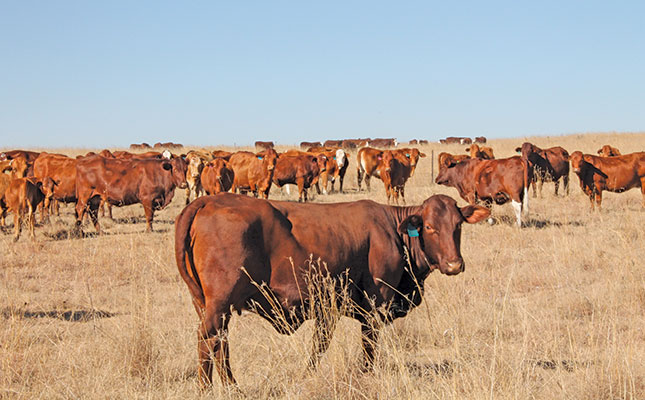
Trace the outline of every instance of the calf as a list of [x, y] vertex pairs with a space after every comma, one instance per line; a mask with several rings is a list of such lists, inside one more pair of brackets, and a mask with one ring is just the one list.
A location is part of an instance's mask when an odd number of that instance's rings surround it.
[[324, 154], [315, 155], [307, 153], [295, 151], [290, 151], [280, 155], [276, 163], [273, 178], [273, 183], [281, 187], [287, 184], [296, 184], [298, 188], [300, 202], [308, 200], [308, 196], [307, 189], [317, 182], [320, 172], [326, 170], [326, 163], [327, 159]]
[[392, 198], [397, 205], [398, 203], [398, 197], [400, 195], [404, 204], [405, 204], [404, 189], [405, 184], [411, 175], [412, 169], [410, 162], [405, 156], [395, 151], [383, 151], [382, 161], [379, 168], [380, 170], [380, 177], [384, 183], [388, 204], [389, 204]]
[[538, 184], [538, 188], [541, 198], [542, 194], [542, 188], [544, 181], [553, 181], [555, 185], [555, 195], [558, 196], [559, 180], [562, 177], [564, 189], [567, 195], [569, 194], [569, 154], [565, 149], [559, 146], [543, 149], [525, 141], [521, 147], [516, 148], [516, 152], [521, 153], [522, 159], [528, 163], [529, 169], [529, 176], [533, 190], [533, 197], [536, 197], [536, 181]]
[[322, 193], [327, 195], [327, 186], [328, 182], [331, 182], [331, 192], [333, 192], [335, 181], [338, 180], [340, 186], [339, 191], [343, 193], [343, 185], [344, 179], [349, 163], [348, 157], [343, 149], [311, 148], [307, 151], [314, 154], [323, 154], [326, 158], [326, 165], [325, 170], [321, 172], [318, 181], [316, 184], [318, 194], [321, 194], [320, 187], [322, 185]]
[[[53, 154], [42, 152], [34, 163], [34, 176], [39, 179], [51, 178], [56, 183], [53, 192], [53, 201], [51, 204], [57, 215], [60, 215], [58, 202], [67, 203], [76, 202], [76, 167], [77, 159], [71, 158], [63, 155]], [[41, 222], [47, 218], [48, 209], [43, 201], [41, 208]], [[95, 155], [88, 158], [101, 156]]]
[[493, 159], [495, 158], [493, 153], [493, 149], [491, 147], [483, 146], [481, 147], [477, 144], [473, 144], [464, 151], [469, 152], [470, 158]]
[[[18, 178], [11, 181], [4, 194], [4, 201], [9, 211], [13, 212], [14, 216], [14, 242], [18, 241], [20, 236], [24, 215], [26, 212], [30, 233], [31, 239], [35, 241], [34, 227], [35, 229], [35, 209], [44, 200], [48, 202], [53, 193], [54, 183], [51, 178], [46, 178], [42, 180], [32, 177], [28, 178]], [[3, 209], [3, 220], [5, 211]]]
[[279, 155], [273, 149], [269, 149], [263, 152], [255, 154], [247, 151], [242, 151], [232, 154], [229, 160], [230, 165], [234, 171], [234, 180], [232, 190], [235, 192], [241, 192], [252, 191], [255, 197], [261, 195], [264, 199], [268, 198], [273, 176], [275, 166]]
[[621, 153], [618, 149], [613, 147], [609, 145], [604, 145], [602, 148], [597, 151], [597, 154], [601, 156], [606, 157], [620, 156], [622, 154]]
[[527, 163], [519, 156], [509, 158], [492, 160], [470, 159], [457, 163], [450, 161], [444, 165], [440, 165], [440, 170], [435, 182], [438, 184], [455, 187], [462, 198], [472, 204], [476, 204], [479, 200], [489, 207], [494, 203], [502, 205], [510, 200], [515, 213], [517, 226], [521, 228], [521, 216], [522, 212], [528, 213], [528, 200], [527, 191], [529, 179]]
[[378, 177], [380, 164], [381, 164], [383, 155], [383, 150], [381, 150], [369, 147], [364, 147], [359, 150], [357, 154], [357, 175], [358, 189], [360, 192], [362, 180], [364, 179], [367, 190], [370, 191], [370, 179], [373, 175]]
[[207, 152], [192, 150], [186, 156], [187, 168], [186, 183], [187, 181], [186, 196], [186, 204], [190, 203], [190, 198], [193, 193], [195, 198], [199, 197], [202, 193], [203, 189], [202, 185], [201, 176], [205, 164], [213, 159], [211, 153]]
[[602, 157], [584, 154], [578, 150], [570, 155], [571, 166], [574, 172], [579, 178], [581, 187], [584, 193], [588, 195], [591, 203], [592, 211], [595, 205], [600, 211], [601, 207], [603, 190], [620, 193], [633, 188], [640, 188], [642, 193], [642, 206], [645, 207], [645, 152], [641, 152], [618, 156], [608, 157]]
[[209, 195], [214, 195], [222, 192], [226, 192], [230, 190], [233, 184], [234, 178], [234, 171], [226, 160], [222, 158], [216, 158], [205, 165], [201, 175], [201, 183], [205, 192]]

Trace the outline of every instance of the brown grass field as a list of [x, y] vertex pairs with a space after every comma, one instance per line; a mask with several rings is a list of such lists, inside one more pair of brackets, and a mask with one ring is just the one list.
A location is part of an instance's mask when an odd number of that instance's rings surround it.
[[[251, 312], [233, 316], [230, 333], [232, 366], [240, 391], [230, 391], [217, 381], [212, 390], [200, 393], [197, 377], [197, 317], [174, 260], [174, 219], [184, 206], [185, 192], [178, 189], [171, 205], [155, 215], [155, 233], [146, 234], [141, 205], [114, 209], [115, 221], [100, 219], [105, 235], [70, 240], [66, 235], [73, 228], [73, 207], [67, 204], [49, 225], [37, 226], [35, 244], [24, 230], [20, 242], [13, 244], [11, 222], [0, 236], [0, 398], [156, 398], [419, 399], [645, 399], [645, 219], [639, 190], [604, 195], [602, 213], [590, 213], [589, 202], [580, 189], [577, 176], [571, 172], [570, 196], [553, 197], [553, 183], [545, 184], [542, 198], [531, 198], [528, 225], [520, 230], [514, 226], [511, 205], [492, 207], [498, 223], [463, 226], [462, 252], [468, 268], [459, 276], [447, 277], [435, 271], [426, 281], [425, 301], [408, 315], [383, 330], [374, 373], [360, 374], [360, 329], [358, 323], [345, 317], [337, 327], [331, 347], [314, 373], [305, 370], [312, 332], [311, 321], [291, 336], [281, 336], [266, 322]], [[498, 158], [514, 155], [514, 148], [527, 139], [541, 147], [560, 145], [570, 151], [593, 153], [604, 144], [611, 144], [625, 153], [645, 150], [645, 133], [624, 134], [609, 133], [489, 140]], [[456, 190], [432, 183], [430, 158], [424, 158], [406, 188], [408, 204], [416, 204], [436, 193], [448, 194], [464, 205]], [[373, 180], [372, 192], [356, 192], [356, 153], [351, 153], [345, 194], [313, 195], [313, 201], [340, 202], [367, 198], [386, 203], [382, 181]], [[426, 153], [444, 151], [462, 153], [466, 146], [433, 144], [421, 147]], [[287, 195], [272, 187], [271, 199], [296, 200], [297, 192]], [[71, 155], [86, 153], [85, 149], [49, 149]]]

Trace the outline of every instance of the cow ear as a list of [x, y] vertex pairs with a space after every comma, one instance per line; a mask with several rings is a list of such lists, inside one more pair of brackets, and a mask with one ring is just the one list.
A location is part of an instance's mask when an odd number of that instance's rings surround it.
[[263, 157], [258, 155], [257, 157], [259, 160], [263, 160]]
[[170, 171], [172, 168], [172, 167], [171, 163], [167, 162], [163, 162], [165, 163], [162, 163], [162, 166], [164, 170]]
[[426, 156], [426, 154], [424, 153], [420, 153], [420, 157], [423, 158], [427, 157]]
[[521, 153], [521, 147], [517, 147], [516, 149], [515, 147], [515, 152], [520, 153]]
[[421, 216], [416, 214], [414, 214], [407, 217], [399, 224], [398, 228], [398, 232], [403, 235], [407, 234], [408, 236], [413, 237], [419, 237], [419, 231], [423, 225], [423, 220]]
[[473, 224], [483, 220], [490, 216], [490, 210], [485, 207], [476, 205], [470, 205], [459, 209], [461, 213], [467, 223]]

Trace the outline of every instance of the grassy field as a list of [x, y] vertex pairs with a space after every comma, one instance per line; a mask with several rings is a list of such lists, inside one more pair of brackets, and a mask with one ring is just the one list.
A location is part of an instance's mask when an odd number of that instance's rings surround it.
[[[114, 209], [115, 221], [100, 219], [105, 235], [76, 239], [66, 238], [73, 225], [73, 206], [65, 206], [51, 224], [36, 228], [35, 244], [25, 235], [13, 245], [11, 224], [0, 237], [0, 398], [178, 398], [401, 399], [453, 398], [458, 399], [645, 399], [645, 219], [638, 190], [604, 196], [602, 213], [590, 213], [589, 201], [582, 193], [576, 176], [571, 172], [570, 196], [553, 197], [553, 184], [545, 184], [542, 198], [530, 198], [530, 213], [527, 228], [515, 228], [511, 205], [494, 206], [493, 215], [499, 223], [463, 226], [462, 251], [467, 267], [464, 273], [451, 278], [436, 272], [425, 281], [425, 301], [405, 318], [384, 329], [374, 373], [360, 374], [360, 329], [358, 323], [343, 318], [317, 372], [305, 370], [312, 332], [310, 321], [292, 336], [281, 336], [267, 323], [251, 313], [233, 317], [231, 325], [231, 361], [241, 392], [230, 392], [217, 382], [211, 391], [201, 393], [197, 381], [197, 318], [174, 260], [174, 219], [184, 206], [185, 192], [178, 190], [170, 206], [155, 215], [155, 233], [146, 234], [141, 205]], [[540, 147], [561, 145], [571, 153], [576, 150], [594, 154], [603, 144], [611, 144], [625, 153], [645, 150], [645, 134], [606, 134], [490, 140], [497, 157], [514, 156], [514, 149], [527, 139]], [[432, 184], [431, 159], [424, 157], [406, 189], [408, 204], [416, 204], [439, 192], [458, 199], [457, 190]], [[345, 194], [313, 195], [313, 201], [339, 202], [368, 198], [385, 203], [382, 181], [374, 180], [371, 193], [356, 191], [356, 153], [351, 153]], [[421, 146], [428, 155], [442, 151], [462, 153], [466, 146]], [[296, 200], [298, 193], [285, 194], [272, 187], [271, 199]], [[48, 151], [77, 155], [87, 150], [57, 149]]]

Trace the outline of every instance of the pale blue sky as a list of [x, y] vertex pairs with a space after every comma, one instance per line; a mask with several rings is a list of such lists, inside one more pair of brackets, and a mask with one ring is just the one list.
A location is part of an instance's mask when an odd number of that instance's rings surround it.
[[597, 131], [645, 131], [645, 2], [594, 2], [586, 1], [494, 2], [274, 1], [184, 2], [146, 1], [0, 1], [0, 147], [66, 146], [89, 147], [124, 146], [134, 142], [171, 141], [197, 145], [248, 144], [261, 139], [287, 144], [319, 139], [365, 137], [425, 138], [433, 141], [448, 135], [506, 137]]

